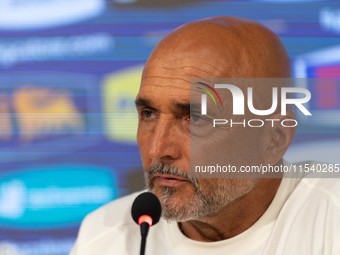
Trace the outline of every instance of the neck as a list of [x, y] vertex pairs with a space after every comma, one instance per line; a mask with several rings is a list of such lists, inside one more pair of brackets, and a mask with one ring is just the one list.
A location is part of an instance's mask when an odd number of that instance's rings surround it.
[[276, 178], [278, 179], [260, 179], [254, 189], [242, 197], [227, 205], [215, 215], [197, 220], [190, 221], [179, 223], [179, 226], [182, 231], [187, 237], [197, 241], [210, 242], [223, 240], [231, 238], [245, 231], [249, 228], [265, 213], [272, 201], [280, 185], [282, 179]]

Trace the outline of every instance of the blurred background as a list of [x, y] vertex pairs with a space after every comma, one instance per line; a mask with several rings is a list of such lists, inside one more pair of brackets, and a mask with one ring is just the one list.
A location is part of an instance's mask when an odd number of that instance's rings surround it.
[[340, 163], [340, 91], [337, 79], [340, 75], [340, 1], [276, 0], [213, 1], [193, 0], [177, 0], [169, 1], [147, 0], [0, 0], [0, 255], [67, 255], [74, 243], [81, 221], [85, 215], [111, 200], [144, 188], [142, 166], [136, 141], [137, 117], [134, 102], [139, 86], [142, 68], [152, 49], [168, 32], [187, 22], [212, 16], [224, 15], [237, 16], [261, 22], [280, 36], [290, 54], [294, 78], [334, 78], [321, 83], [316, 79], [306, 85], [313, 95], [308, 107], [313, 115], [313, 120], [300, 118], [296, 137], [285, 158], [291, 162], [311, 159], [333, 163]]

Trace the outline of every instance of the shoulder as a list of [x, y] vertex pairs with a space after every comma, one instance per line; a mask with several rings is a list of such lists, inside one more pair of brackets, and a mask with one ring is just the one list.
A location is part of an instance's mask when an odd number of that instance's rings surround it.
[[87, 215], [84, 219], [81, 225], [78, 236], [77, 241], [78, 245], [85, 244], [89, 244], [94, 242], [117, 230], [119, 228], [123, 226], [133, 225], [137, 224], [133, 220], [131, 214], [131, 207], [134, 200], [138, 195], [145, 191], [141, 191], [132, 194], [118, 199], [111, 202], [101, 207]]

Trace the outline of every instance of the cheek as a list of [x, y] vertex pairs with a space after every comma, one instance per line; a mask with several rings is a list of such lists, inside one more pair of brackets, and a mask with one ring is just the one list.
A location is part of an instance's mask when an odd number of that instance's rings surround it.
[[232, 179], [222, 178], [198, 178], [197, 180], [199, 187], [199, 188], [203, 193], [208, 194], [214, 193], [215, 191], [223, 186], [230, 186], [230, 180]]
[[[198, 139], [192, 142], [190, 148], [190, 156], [191, 170], [194, 171], [196, 166], [204, 167], [207, 166], [217, 166], [215, 165], [223, 166], [234, 165], [238, 164], [241, 159], [240, 156], [240, 145], [233, 135], [225, 133], [223, 136], [209, 137], [202, 139]], [[209, 174], [203, 174], [202, 177], [206, 178], [210, 178]]]
[[[209, 185], [213, 186], [221, 183], [216, 181], [216, 178], [225, 178], [232, 177], [236, 178], [238, 175], [237, 171], [241, 166], [250, 165], [259, 165], [261, 162], [261, 154], [259, 149], [253, 141], [255, 138], [245, 132], [242, 136], [239, 136], [237, 132], [229, 132], [222, 129], [220, 134], [213, 137], [198, 140], [191, 144], [190, 167], [192, 173], [197, 177], [208, 178], [212, 178], [211, 181], [207, 179], [207, 183], [203, 183], [202, 189]], [[208, 166], [215, 167], [216, 172], [210, 174]], [[218, 172], [217, 167], [223, 168], [227, 170]], [[227, 180], [223, 183], [230, 186], [230, 180]]]
[[148, 155], [150, 142], [151, 137], [149, 135], [142, 131], [138, 128], [137, 135], [137, 141], [141, 157], [143, 165], [144, 168], [147, 169], [150, 167], [151, 163], [151, 159]]
[[247, 193], [253, 189], [258, 180], [259, 179], [235, 178], [213, 178], [209, 179], [198, 179], [199, 187], [200, 185], [200, 190], [204, 196], [209, 197], [212, 199], [217, 199], [219, 200], [227, 198], [228, 200], [232, 200]]

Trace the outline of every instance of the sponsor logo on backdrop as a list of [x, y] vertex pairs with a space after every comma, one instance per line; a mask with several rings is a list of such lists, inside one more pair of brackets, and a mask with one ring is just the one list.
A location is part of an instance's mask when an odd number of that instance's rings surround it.
[[46, 136], [46, 134], [61, 134], [64, 130], [68, 130], [72, 132], [82, 132], [85, 128], [84, 118], [80, 111], [76, 106], [73, 100], [72, 90], [66, 89], [40, 88], [28, 87], [23, 87], [14, 91], [13, 96], [14, 106], [16, 110], [17, 121], [20, 128], [20, 140], [23, 142], [32, 142], [37, 137]]
[[27, 241], [0, 241], [0, 254], [3, 255], [48, 255], [55, 255], [68, 254], [73, 246], [74, 242], [74, 238], [54, 239], [49, 238], [49, 239], [44, 238], [40, 240], [35, 240], [33, 241], [28, 239]]
[[110, 171], [101, 167], [84, 165], [68, 165], [46, 166], [42, 165], [36, 170], [29, 170], [22, 172], [18, 172], [0, 180], [0, 223], [2, 226], [27, 228], [35, 228], [60, 226], [70, 224], [81, 221], [86, 214], [114, 199], [118, 196], [115, 183], [115, 178]]
[[138, 93], [141, 80], [141, 77], [143, 66], [139, 66], [131, 68], [125, 70], [116, 72], [107, 76], [104, 81], [102, 94], [104, 103], [106, 135], [110, 140], [117, 142], [128, 142], [126, 143], [136, 142], [136, 135], [138, 124], [138, 116], [134, 102]]
[[61, 25], [70, 24], [99, 15], [105, 8], [105, 0], [24, 0], [7, 0], [5, 1], [1, 1], [0, 8], [0, 29], [31, 29], [46, 28]]
[[319, 19], [320, 25], [324, 30], [333, 32], [334, 33], [340, 34], [340, 9], [332, 9], [329, 7], [324, 7], [320, 12]]
[[[30, 143], [50, 135], [55, 135], [62, 134], [66, 132], [83, 132], [85, 128], [85, 119], [83, 115], [75, 104], [71, 89], [59, 89], [44, 87], [20, 87], [7, 94], [4, 92], [0, 94], [1, 103], [0, 108], [2, 119], [4, 124], [0, 126], [0, 140], [11, 140], [16, 135], [15, 130], [18, 129], [17, 134], [20, 142]], [[14, 126], [16, 122], [17, 128]], [[15, 112], [12, 116], [13, 111]]]
[[[48, 151], [56, 152], [59, 148], [64, 152], [70, 149], [73, 151], [71, 142], [78, 146], [85, 143], [89, 143], [99, 138], [96, 131], [101, 127], [98, 124], [98, 119], [93, 116], [92, 112], [96, 106], [96, 100], [101, 100], [93, 95], [93, 90], [97, 85], [93, 77], [85, 75], [74, 75], [62, 73], [58, 74], [52, 74], [31, 75], [18, 73], [13, 75], [3, 75], [0, 79], [2, 85], [0, 91], [0, 116], [1, 120], [0, 129], [0, 162], [25, 160], [24, 157], [41, 156], [44, 154], [39, 152], [39, 147], [36, 146], [34, 150], [35, 154], [28, 154], [27, 151], [31, 152], [29, 145], [33, 144], [41, 146], [49, 145]], [[59, 144], [67, 142], [68, 146], [51, 147], [51, 144]], [[41, 151], [46, 153], [46, 148]], [[20, 145], [26, 144], [26, 148]], [[21, 155], [19, 158], [17, 154]]]
[[10, 67], [18, 63], [33, 61], [42, 61], [78, 59], [85, 57], [90, 57], [99, 56], [107, 53], [115, 47], [115, 39], [110, 35], [106, 33], [97, 33], [95, 34], [89, 34], [69, 36], [47, 37], [32, 37], [21, 39], [9, 38], [0, 42], [0, 64], [4, 67]]

